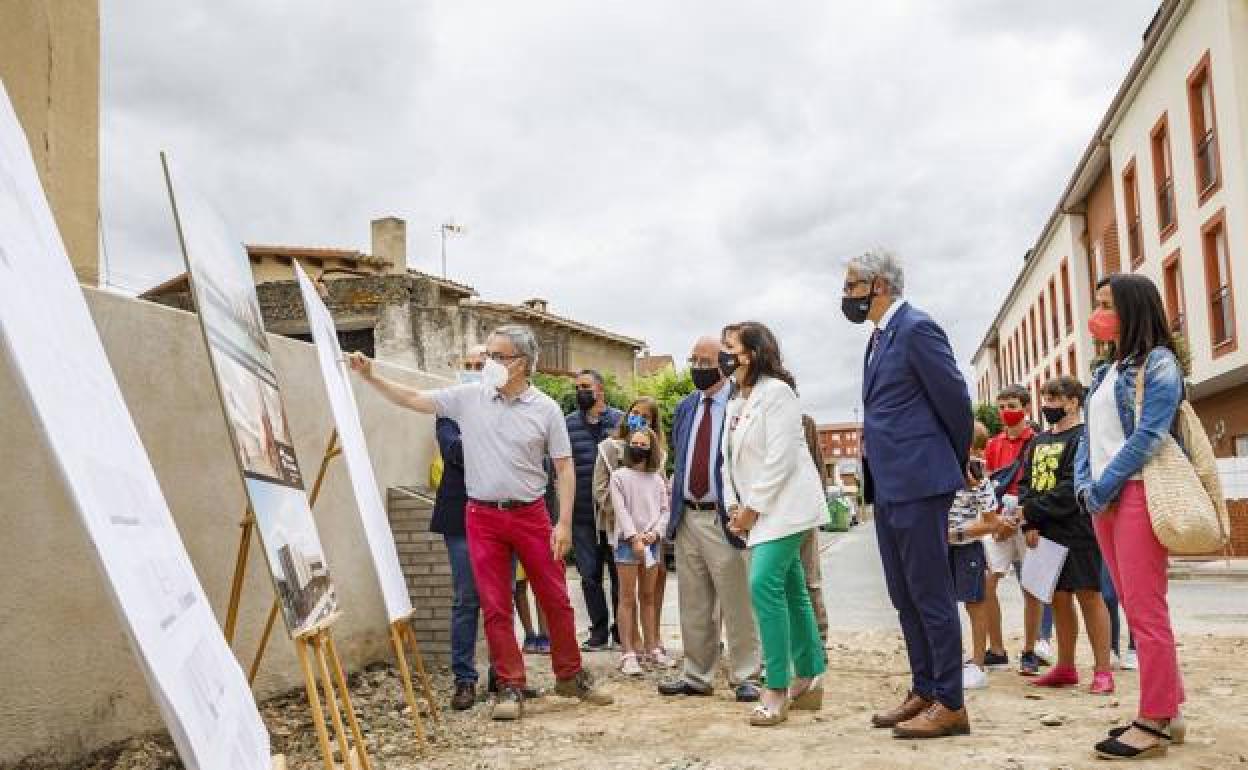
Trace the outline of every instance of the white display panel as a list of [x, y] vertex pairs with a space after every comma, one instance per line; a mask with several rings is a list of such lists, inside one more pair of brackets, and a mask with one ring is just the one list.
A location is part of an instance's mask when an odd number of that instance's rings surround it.
[[180, 179], [166, 158], [167, 181], [195, 301], [231, 439], [288, 633], [293, 637], [304, 634], [337, 610], [336, 592], [308, 501], [259, 307], [250, 262], [243, 243], [234, 237], [216, 210]]
[[243, 673], [226, 643], [182, 542], [114, 376], [48, 206], [25, 137], [4, 89], [0, 84], [0, 342], [56, 462], [104, 577], [104, 582], [182, 760], [188, 768], [270, 770], [269, 738]]
[[371, 462], [349, 373], [338, 339], [332, 316], [301, 266], [295, 262], [295, 268], [338, 436], [339, 442], [363, 522], [365, 534], [380, 583], [388, 616], [391, 622], [406, 618], [413, 610], [399, 562], [396, 546]]

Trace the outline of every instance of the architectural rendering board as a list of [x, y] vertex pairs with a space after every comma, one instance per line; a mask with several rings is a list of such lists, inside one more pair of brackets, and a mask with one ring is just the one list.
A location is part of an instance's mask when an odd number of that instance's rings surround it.
[[410, 616], [412, 608], [393, 537], [375, 476], [348, 371], [332, 317], [302, 267], [296, 263], [295, 270], [299, 284], [337, 432], [372, 557], [378, 575], [389, 620], [393, 622]]
[[249, 260], [243, 243], [233, 237], [219, 214], [176, 174], [171, 164], [166, 160], [167, 183], [195, 301], [234, 448], [288, 632], [293, 636], [305, 633], [336, 610], [336, 593], [307, 498], [264, 328]]
[[227, 645], [186, 552], [110, 366], [42, 190], [25, 136], [0, 84], [0, 346], [8, 358], [55, 460], [105, 578], [104, 582], [181, 757], [187, 768], [270, 768], [269, 739], [244, 675]]

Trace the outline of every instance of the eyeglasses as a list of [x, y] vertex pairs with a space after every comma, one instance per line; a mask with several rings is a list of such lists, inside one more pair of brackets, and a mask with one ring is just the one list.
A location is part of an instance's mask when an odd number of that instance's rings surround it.
[[687, 363], [693, 368], [716, 368], [719, 363], [715, 360], [704, 358], [697, 358], [691, 357], [687, 359]]
[[476, 361], [470, 362], [465, 362], [462, 368], [466, 371], [481, 371], [483, 368], [483, 363]]
[[507, 354], [491, 351], [484, 354], [488, 359], [498, 362], [506, 362], [526, 357], [522, 354]]
[[848, 296], [855, 287], [863, 285], [870, 285], [871, 281], [866, 279], [859, 279], [855, 280], [850, 280], [845, 282], [843, 286], [843, 294]]

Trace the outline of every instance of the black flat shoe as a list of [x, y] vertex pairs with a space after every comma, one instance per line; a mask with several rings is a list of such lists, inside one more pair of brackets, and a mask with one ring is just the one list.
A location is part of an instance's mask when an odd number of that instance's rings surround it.
[[756, 702], [760, 700], [761, 694], [757, 685], [751, 682], [744, 682], [735, 688], [735, 698], [737, 702]]
[[684, 679], [677, 679], [663, 681], [658, 684], [658, 692], [663, 695], [668, 696], [675, 696], [679, 695], [690, 696], [710, 696], [713, 692], [709, 689], [704, 690], [696, 687]]
[[[1115, 760], [1140, 760], [1166, 756], [1171, 739], [1169, 733], [1136, 721], [1130, 726], [1157, 738], [1158, 743], [1146, 748], [1136, 748], [1120, 741], [1118, 737], [1111, 737], [1095, 745], [1095, 753], [1100, 759]], [[1123, 735], [1130, 728], [1123, 729]]]

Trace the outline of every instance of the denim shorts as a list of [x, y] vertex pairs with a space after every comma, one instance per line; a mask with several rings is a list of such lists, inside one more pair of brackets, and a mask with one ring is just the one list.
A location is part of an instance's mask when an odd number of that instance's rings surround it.
[[[622, 539], [616, 547], [614, 554], [616, 564], [634, 565], [638, 565], [642, 564], [634, 552], [631, 543]], [[658, 542], [646, 546], [656, 564], [658, 559]]]
[[949, 562], [953, 577], [956, 602], [975, 603], [985, 600], [985, 583], [986, 557], [983, 543], [979, 541], [966, 544], [949, 546]]

